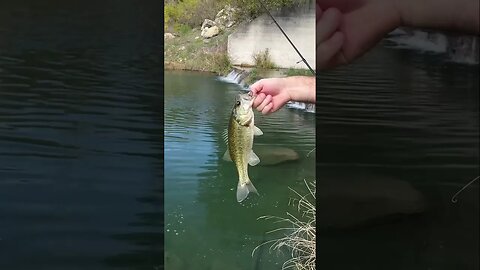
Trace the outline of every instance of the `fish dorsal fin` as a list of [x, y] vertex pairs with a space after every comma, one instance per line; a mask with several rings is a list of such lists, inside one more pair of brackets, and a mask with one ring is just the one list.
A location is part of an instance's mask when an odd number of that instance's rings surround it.
[[254, 150], [251, 150], [249, 157], [248, 164], [249, 162], [249, 165], [253, 166], [257, 165], [260, 161], [259, 157], [252, 151]]
[[259, 136], [264, 134], [263, 133], [257, 126], [253, 125], [253, 131], [255, 136]]
[[225, 128], [222, 133], [222, 137], [226, 145], [227, 144], [228, 146], [228, 128]]

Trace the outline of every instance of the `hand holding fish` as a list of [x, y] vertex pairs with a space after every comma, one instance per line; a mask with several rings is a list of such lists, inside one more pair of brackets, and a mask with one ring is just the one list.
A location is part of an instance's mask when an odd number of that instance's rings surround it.
[[253, 107], [264, 114], [268, 114], [276, 111], [283, 107], [288, 101], [294, 101], [311, 103], [315, 103], [315, 98], [316, 94], [315, 89], [315, 77], [303, 76], [290, 76], [292, 77], [278, 78], [271, 78], [259, 80], [250, 86], [250, 90], [256, 97], [253, 103]]
[[447, 0], [316, 0], [316, 38], [317, 42], [316, 61], [316, 69], [324, 69], [350, 63], [364, 54], [374, 46], [391, 31], [401, 26], [427, 28], [443, 30], [449, 30], [478, 35], [479, 31], [479, 18], [478, 14], [479, 0], [459, 0], [455, 1]]

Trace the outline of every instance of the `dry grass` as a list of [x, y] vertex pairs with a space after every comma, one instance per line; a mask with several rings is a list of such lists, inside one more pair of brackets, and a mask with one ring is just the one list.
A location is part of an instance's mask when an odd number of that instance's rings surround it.
[[258, 248], [266, 244], [271, 244], [270, 251], [276, 251], [281, 252], [281, 249], [286, 249], [290, 251], [291, 258], [284, 262], [281, 269], [311, 270], [315, 269], [316, 251], [316, 229], [315, 182], [308, 184], [306, 181], [305, 183], [310, 193], [303, 196], [291, 188], [294, 193], [298, 195], [298, 200], [297, 211], [301, 215], [301, 219], [292, 214], [287, 212], [287, 218], [276, 217], [272, 216], [263, 216], [258, 219], [271, 220], [275, 220], [275, 223], [286, 223], [287, 226], [276, 229], [267, 233], [279, 232], [280, 231], [284, 232], [284, 237], [268, 241], [256, 247], [252, 253], [252, 257]]

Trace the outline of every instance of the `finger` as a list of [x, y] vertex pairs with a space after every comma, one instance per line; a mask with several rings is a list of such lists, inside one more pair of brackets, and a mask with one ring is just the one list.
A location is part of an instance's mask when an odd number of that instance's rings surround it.
[[338, 29], [340, 25], [341, 21], [341, 14], [339, 10], [335, 8], [330, 8], [324, 12], [320, 20], [316, 24], [316, 42], [317, 46], [323, 42], [329, 39]]
[[318, 4], [317, 2], [316, 7], [316, 21], [320, 20], [321, 16], [322, 16], [323, 12], [321, 8]]
[[266, 96], [264, 93], [259, 93], [261, 94], [258, 94], [254, 100], [253, 104], [253, 108], [257, 108], [264, 100]]
[[258, 111], [262, 111], [265, 106], [270, 103], [271, 103], [272, 99], [272, 96], [271, 95], [267, 95], [265, 99], [263, 101], [257, 108]]
[[332, 58], [340, 52], [344, 42], [345, 38], [343, 32], [336, 32], [331, 38], [317, 46], [316, 54], [317, 66], [321, 69], [325, 67], [331, 62]]
[[261, 91], [263, 87], [264, 79], [261, 79], [250, 86], [250, 91], [254, 94], [256, 94]]
[[264, 107], [262, 111], [262, 115], [263, 113], [264, 115], [273, 112], [271, 111], [273, 107], [273, 103], [270, 103]]

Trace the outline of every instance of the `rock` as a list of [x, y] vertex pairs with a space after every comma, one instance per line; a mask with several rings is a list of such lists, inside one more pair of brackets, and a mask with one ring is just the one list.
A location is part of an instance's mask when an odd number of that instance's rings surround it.
[[168, 33], [168, 32], [164, 34], [164, 39], [167, 40], [175, 38], [175, 37], [172, 33]]
[[361, 173], [350, 172], [342, 176], [341, 171], [337, 171], [328, 176], [317, 175], [317, 178], [322, 180], [317, 181], [317, 196], [318, 204], [317, 211], [318, 219], [322, 221], [316, 225], [321, 229], [334, 228], [347, 228], [389, 221], [393, 218], [403, 216], [423, 213], [426, 209], [426, 203], [422, 194], [411, 186], [408, 182]]
[[217, 25], [216, 24], [214, 21], [207, 19], [206, 18], [202, 24], [201, 29], [202, 33], [205, 28], [210, 28]]
[[223, 30], [226, 28], [230, 28], [231, 27], [235, 24], [235, 20], [234, 17], [237, 9], [230, 7], [228, 4], [224, 9], [220, 10], [217, 14], [215, 18], [215, 22], [218, 27]]
[[205, 38], [211, 38], [219, 34], [220, 30], [217, 26], [213, 26], [208, 28], [206, 26], [202, 31], [201, 36]]

